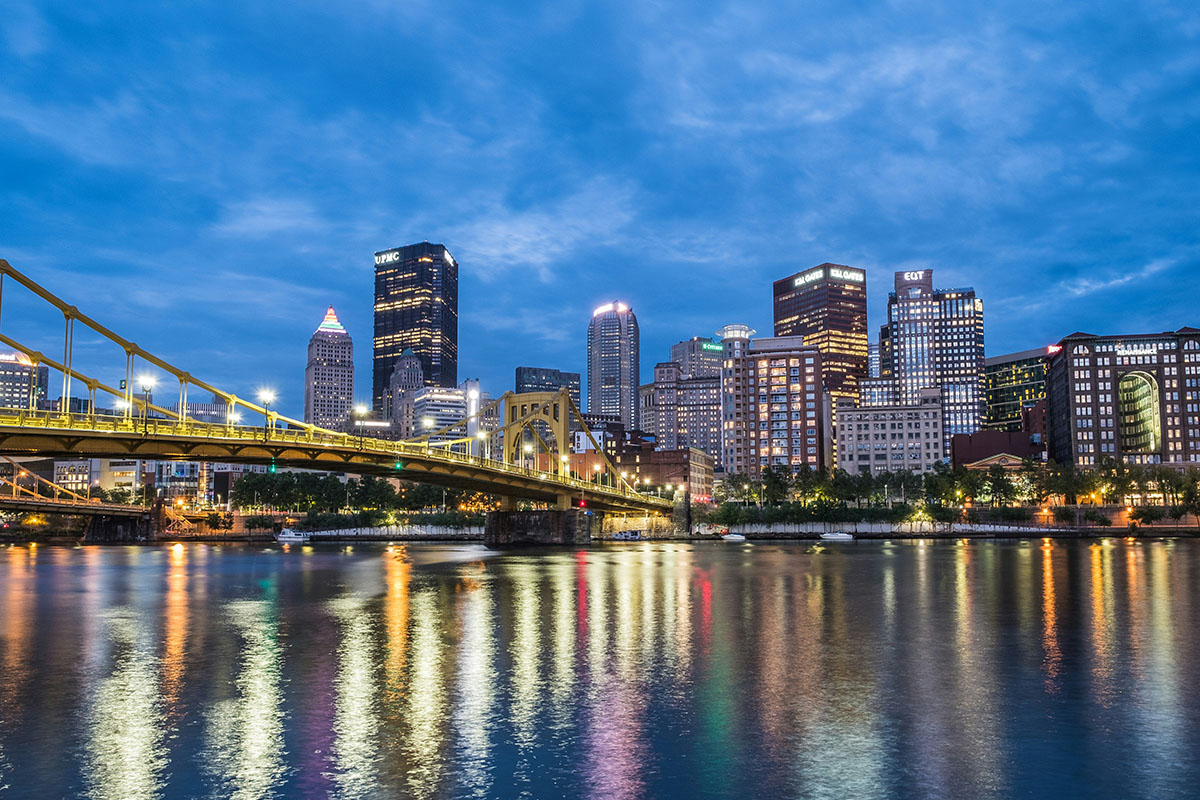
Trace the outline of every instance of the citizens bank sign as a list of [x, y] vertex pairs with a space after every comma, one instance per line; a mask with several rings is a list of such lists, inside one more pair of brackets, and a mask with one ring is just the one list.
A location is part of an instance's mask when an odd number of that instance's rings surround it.
[[392, 263], [400, 260], [400, 255], [399, 251], [392, 251], [388, 252], [382, 253], [375, 255], [375, 265], [382, 265]]

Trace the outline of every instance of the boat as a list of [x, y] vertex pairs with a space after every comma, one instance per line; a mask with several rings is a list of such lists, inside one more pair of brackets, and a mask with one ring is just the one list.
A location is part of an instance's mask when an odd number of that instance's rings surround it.
[[641, 532], [636, 530], [625, 530], [614, 532], [611, 538], [615, 541], [639, 541], [643, 538]]
[[852, 534], [842, 531], [832, 532], [823, 533], [819, 536], [822, 540], [839, 541], [850, 541], [855, 538]]
[[746, 541], [746, 537], [741, 534], [731, 532], [721, 535], [721, 539], [728, 542], [742, 542]]
[[309, 534], [289, 528], [283, 528], [275, 537], [278, 544], [307, 544], [309, 541]]

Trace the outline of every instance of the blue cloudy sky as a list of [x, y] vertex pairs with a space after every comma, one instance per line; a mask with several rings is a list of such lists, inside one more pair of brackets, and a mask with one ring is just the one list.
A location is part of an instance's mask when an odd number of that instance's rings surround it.
[[[445, 242], [461, 263], [461, 377], [478, 376], [496, 393], [510, 387], [517, 363], [583, 370], [585, 327], [592, 307], [616, 298], [632, 303], [642, 325], [644, 377], [672, 342], [737, 321], [770, 331], [770, 280], [828, 260], [867, 268], [872, 329], [881, 322], [893, 270], [933, 267], [938, 286], [973, 285], [984, 299], [989, 354], [1041, 346], [1077, 329], [1110, 334], [1200, 325], [1200, 13], [1194, 3], [657, 2], [464, 3], [451, 0], [306, 2], [38, 3], [6, 0], [0, 27], [0, 255], [139, 343], [236, 392], [274, 384], [284, 411], [301, 412], [305, 343], [332, 302], [356, 339], [363, 397], [368, 393], [373, 251], [422, 239]], [[1, 332], [22, 335], [53, 351], [56, 324], [6, 296]], [[121, 360], [84, 338], [79, 359], [104, 377], [119, 378]]]

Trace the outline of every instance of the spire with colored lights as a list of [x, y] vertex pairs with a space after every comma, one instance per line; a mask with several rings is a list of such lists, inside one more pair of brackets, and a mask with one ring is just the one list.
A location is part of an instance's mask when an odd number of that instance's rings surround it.
[[332, 305], [328, 309], [326, 315], [316, 331], [318, 333], [324, 332], [336, 334], [346, 334], [346, 331], [340, 322]]

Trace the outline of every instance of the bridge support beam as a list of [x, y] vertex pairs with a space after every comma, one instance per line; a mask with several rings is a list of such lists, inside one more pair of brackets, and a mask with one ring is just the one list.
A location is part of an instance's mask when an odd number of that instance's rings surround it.
[[591, 526], [596, 517], [586, 510], [569, 508], [564, 510], [526, 511], [508, 511], [504, 510], [488, 512], [485, 523], [484, 544], [490, 547], [517, 545], [570, 545], [589, 544], [591, 540]]

